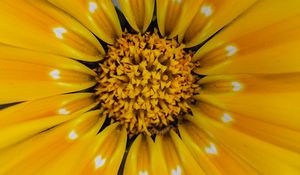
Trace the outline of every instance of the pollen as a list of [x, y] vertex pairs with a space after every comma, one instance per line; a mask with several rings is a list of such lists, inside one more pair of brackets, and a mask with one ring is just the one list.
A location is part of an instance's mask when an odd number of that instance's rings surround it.
[[133, 34], [123, 33], [122, 37], [116, 40], [116, 43], [108, 48], [108, 52], [105, 59], [99, 65], [97, 69], [98, 75], [96, 78], [98, 82], [96, 89], [96, 93], [104, 115], [111, 119], [111, 122], [118, 122], [124, 125], [131, 136], [141, 133], [145, 133], [149, 135], [153, 135], [177, 126], [178, 122], [182, 121], [185, 114], [190, 113], [190, 104], [194, 101], [193, 96], [200, 91], [197, 82], [197, 77], [191, 73], [195, 65], [191, 61], [193, 53], [184, 51], [184, 45], [179, 43], [174, 39], [161, 38], [156, 32], [143, 34]]

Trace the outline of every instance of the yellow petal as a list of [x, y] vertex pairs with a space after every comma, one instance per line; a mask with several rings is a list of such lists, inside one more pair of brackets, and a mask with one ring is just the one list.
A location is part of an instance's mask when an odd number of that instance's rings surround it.
[[[59, 171], [59, 174], [66, 174], [64, 175], [73, 174], [79, 174], [80, 166], [81, 168], [84, 160], [82, 159], [85, 155], [89, 147], [96, 138], [97, 133], [101, 127], [105, 120], [105, 118], [103, 117], [99, 119], [99, 116], [100, 112], [98, 109], [97, 111], [93, 111], [85, 114], [89, 117], [90, 122], [88, 123], [88, 127], [84, 126], [84, 128], [80, 129], [73, 129], [72, 132], [75, 131], [77, 135], [78, 135], [82, 136], [76, 141], [65, 150], [60, 152], [61, 153], [54, 158], [56, 159], [53, 159], [37, 172], [37, 174], [50, 175], [57, 174]], [[70, 135], [69, 133], [69, 137], [70, 139]], [[86, 133], [84, 132], [89, 131]]]
[[108, 43], [113, 44], [116, 37], [120, 36], [122, 32], [117, 13], [116, 13], [114, 5], [111, 0], [85, 0], [81, 1], [67, 0], [62, 1], [60, 0], [48, 0], [56, 6], [62, 9], [74, 17], [83, 24], [89, 29], [97, 36], [101, 39]]
[[143, 135], [139, 135], [135, 140], [131, 146], [128, 154], [126, 160], [126, 162], [124, 170], [124, 175], [156, 175], [158, 170], [154, 166], [157, 161], [156, 152], [154, 148], [154, 143], [151, 137]]
[[72, 94], [68, 94], [55, 96], [37, 100], [30, 101], [18, 104], [1, 110], [0, 113], [0, 128], [10, 125], [28, 121], [52, 116], [61, 115], [67, 115], [76, 113], [82, 113], [92, 108], [97, 104], [92, 93], [76, 93]]
[[[26, 108], [28, 111], [21, 113], [25, 109], [20, 109], [20, 106], [27, 107], [32, 106], [25, 103], [15, 106], [3, 111], [4, 115], [11, 113], [12, 120], [8, 119], [8, 123], [4, 122], [5, 123], [1, 126], [0, 133], [0, 149], [11, 145], [23, 140], [27, 138], [59, 124], [69, 120], [85, 112], [95, 105], [85, 106], [80, 106], [83, 107], [79, 111], [65, 115], [57, 114], [51, 115], [52, 110], [45, 110], [46, 113], [40, 112], [40, 114], [31, 113], [36, 109], [31, 110], [31, 109]], [[19, 117], [23, 117], [24, 114], [28, 114], [30, 116], [25, 116], [24, 119], [19, 119]], [[32, 107], [36, 106], [39, 107], [34, 101]], [[21, 112], [14, 115], [10, 112]], [[1, 119], [8, 118], [7, 116], [2, 116]], [[58, 113], [62, 112], [59, 109]], [[19, 110], [15, 111], [14, 109], [19, 109]], [[49, 99], [50, 101], [54, 99]], [[42, 110], [40, 108], [38, 111]], [[47, 102], [46, 100], [43, 102]], [[51, 105], [51, 103], [48, 104]], [[74, 105], [77, 103], [73, 104]], [[48, 111], [48, 116], [47, 114]]]
[[243, 175], [258, 174], [258, 172], [247, 164], [244, 160], [233, 154], [229, 149], [218, 143], [214, 140], [207, 134], [194, 124], [188, 121], [185, 122], [185, 123], [179, 126], [180, 135], [186, 145], [191, 152], [197, 162], [203, 169], [207, 175], [224, 175], [222, 174], [231, 175], [236, 174]]
[[189, 175], [193, 174], [202, 175], [206, 175], [203, 171], [199, 166], [195, 160], [192, 155], [183, 143], [177, 134], [173, 131], [170, 131], [172, 132], [162, 135], [160, 135], [156, 136], [155, 143], [156, 148], [158, 151], [160, 156], [155, 159], [160, 162], [158, 163], [164, 166], [159, 169], [155, 170], [158, 171], [155, 173], [161, 173], [161, 175]]
[[186, 30], [185, 36], [180, 36], [184, 41], [185, 45], [186, 43], [188, 48], [199, 44], [205, 41], [223, 27], [229, 23], [254, 4], [258, 0], [242, 0], [244, 1], [236, 0], [221, 0], [223, 1], [215, 0], [203, 0], [203, 1], [192, 21]]
[[196, 15], [203, 0], [157, 0], [157, 21], [160, 32], [163, 36], [165, 35], [171, 38], [177, 36], [178, 34], [182, 35], [184, 31], [185, 31], [195, 15]]
[[281, 147], [300, 153], [300, 131], [293, 130], [275, 125], [267, 122], [261, 121], [263, 120], [244, 116], [237, 113], [232, 112], [223, 110], [212, 105], [204, 103], [201, 103], [197, 105], [198, 110], [201, 110], [203, 114], [205, 114], [209, 117], [213, 119], [230, 127], [262, 140]]
[[46, 65], [53, 67], [57, 67], [70, 70], [79, 72], [95, 76], [97, 74], [96, 73], [87, 67], [80, 63], [71, 59], [69, 59], [65, 57], [49, 54], [32, 51], [15, 47], [9, 46], [2, 44], [0, 44], [0, 53], [1, 51], [0, 60], [18, 61], [23, 62], [25, 62]]
[[300, 122], [299, 117], [300, 109], [298, 105], [300, 94], [299, 87], [300, 89], [300, 73], [291, 73], [289, 74], [256, 75], [230, 75], [208, 76], [200, 80], [200, 83], [203, 88], [202, 93], [197, 98], [202, 101], [207, 102], [225, 110], [235, 112], [245, 116], [249, 117], [292, 129], [300, 131]]
[[261, 174], [269, 174], [280, 175], [284, 174], [295, 175], [299, 174], [300, 168], [300, 154], [281, 148], [263, 141], [255, 138], [231, 128], [224, 124], [219, 123], [209, 118], [200, 111], [195, 108], [191, 108], [195, 117], [188, 118], [199, 127], [203, 129], [206, 133], [210, 135], [214, 138], [221, 144], [230, 149], [233, 153], [237, 155], [243, 159], [251, 166], [257, 170]]
[[276, 73], [299, 72], [300, 70], [299, 54], [300, 34], [299, 28], [300, 26], [300, 9], [298, 8], [300, 5], [300, 1], [288, 0], [290, 1], [279, 1], [265, 0], [263, 1], [259, 1], [256, 5], [210, 40], [196, 53], [193, 59], [200, 61], [201, 65], [195, 72], [202, 74], [247, 73]]
[[2, 127], [0, 130], [0, 138], [1, 136], [0, 143], [0, 149], [9, 146], [25, 139], [33, 135], [43, 131], [54, 126], [64, 122], [70, 119], [75, 116], [68, 116], [64, 117], [58, 116], [50, 116], [52, 117], [47, 117], [40, 119], [24, 122], [13, 125], [12, 125], [6, 127]]
[[47, 2], [42, 0], [31, 0], [27, 1], [19, 0], [2, 0], [0, 3], [0, 9], [1, 13], [0, 18], [1, 23], [0, 26], [0, 42], [11, 45], [34, 50], [47, 52], [86, 61], [97, 61], [101, 59], [100, 53], [101, 54], [105, 53], [102, 47], [95, 37], [85, 28], [78, 22], [71, 17]]
[[155, 3], [154, 0], [118, 0], [119, 3], [123, 13], [129, 23], [133, 29], [139, 32], [145, 32], [150, 24], [151, 23], [154, 11], [154, 7]]
[[[44, 174], [43, 170], [48, 167], [54, 166], [61, 161], [62, 157], [66, 158], [70, 151], [79, 145], [85, 145], [82, 142], [86, 143], [86, 138], [96, 137], [95, 136], [104, 122], [105, 118], [99, 118], [100, 111], [95, 111], [86, 113], [81, 116], [59, 126], [41, 133], [21, 143], [14, 146], [3, 149], [0, 152], [0, 160], [1, 164], [0, 171], [1, 174], [22, 174], [26, 175], [37, 174]], [[63, 174], [67, 168], [71, 168], [70, 165], [74, 165], [73, 163], [77, 163], [80, 162], [80, 158], [77, 162], [74, 158], [74, 162], [68, 162], [68, 164], [62, 164], [56, 169], [51, 170], [57, 172], [54, 174]], [[79, 151], [74, 157], [81, 155]]]
[[93, 77], [95, 74], [92, 70], [81, 64], [76, 61], [63, 57], [29, 51], [17, 48], [14, 48], [0, 45], [0, 53], [1, 51], [0, 60], [0, 92], [1, 96], [0, 100], [0, 104], [29, 100], [65, 93], [82, 90], [93, 86], [96, 82]]
[[87, 160], [85, 165], [80, 173], [80, 174], [84, 175], [88, 174], [89, 175], [101, 174], [108, 175], [117, 175], [123, 156], [125, 152], [127, 136], [126, 129], [120, 127], [118, 123], [110, 125], [94, 138], [90, 148], [89, 147], [86, 151], [85, 157], [82, 159]]

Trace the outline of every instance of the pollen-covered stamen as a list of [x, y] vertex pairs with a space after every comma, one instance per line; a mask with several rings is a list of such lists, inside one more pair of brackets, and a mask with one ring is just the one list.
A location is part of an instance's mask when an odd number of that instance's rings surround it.
[[122, 37], [118, 39], [114, 46], [110, 46], [105, 61], [99, 65], [97, 79], [99, 84], [96, 90], [99, 97], [99, 101], [104, 112], [104, 114], [111, 118], [113, 122], [117, 121], [125, 125], [130, 135], [144, 132], [150, 135], [174, 125], [183, 118], [183, 117], [190, 109], [189, 104], [192, 100], [193, 95], [198, 92], [199, 86], [195, 84], [197, 80], [191, 73], [194, 65], [191, 61], [192, 53], [185, 52], [183, 44], [178, 44], [176, 40], [169, 40], [159, 37], [157, 33], [135, 34], [130, 34], [124, 33]]

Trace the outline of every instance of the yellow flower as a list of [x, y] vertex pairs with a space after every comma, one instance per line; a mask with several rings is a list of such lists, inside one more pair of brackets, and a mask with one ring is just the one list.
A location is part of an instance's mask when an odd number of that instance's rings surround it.
[[47, 175], [88, 175], [92, 174], [111, 175], [246, 175], [250, 174], [279, 175], [300, 175], [300, 51], [300, 0], [294, 0], [155, 0], [118, 0], [117, 4], [111, 0], [0, 0], [0, 109], [0, 174], [7, 175]]

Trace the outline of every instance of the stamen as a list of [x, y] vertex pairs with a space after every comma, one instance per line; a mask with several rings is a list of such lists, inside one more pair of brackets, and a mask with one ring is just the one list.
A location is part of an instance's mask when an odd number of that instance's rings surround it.
[[132, 34], [124, 33], [123, 36], [116, 41], [115, 45], [110, 46], [105, 60], [99, 66], [97, 80], [99, 84], [96, 89], [99, 96], [99, 101], [104, 115], [107, 115], [114, 122], [120, 122], [126, 127], [130, 136], [140, 133], [144, 133], [151, 135], [167, 131], [183, 119], [184, 115], [191, 111], [189, 105], [193, 100], [193, 95], [199, 91], [199, 87], [196, 83], [198, 79], [191, 73], [195, 65], [191, 62], [192, 54], [184, 51], [184, 46], [178, 43], [175, 39], [169, 40], [162, 38], [155, 32], [153, 34], [147, 33], [143, 34]]

